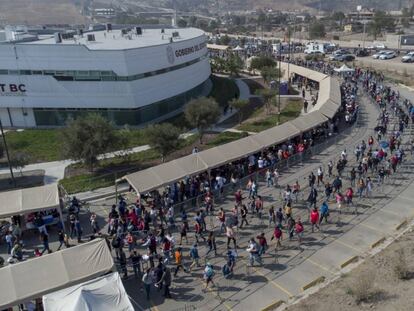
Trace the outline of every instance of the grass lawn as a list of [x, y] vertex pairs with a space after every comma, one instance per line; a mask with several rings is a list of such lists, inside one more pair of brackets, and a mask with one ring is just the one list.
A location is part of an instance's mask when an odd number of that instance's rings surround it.
[[[237, 129], [248, 132], [259, 132], [275, 126], [278, 121], [278, 115], [274, 114], [265, 117], [265, 118], [252, 122], [248, 122], [241, 125]], [[301, 111], [303, 105], [301, 100], [296, 101], [290, 101], [288, 105], [281, 111], [280, 120], [280, 124], [292, 120], [296, 118], [300, 115]], [[254, 116], [259, 114], [259, 111], [257, 111], [252, 115]], [[263, 109], [265, 108], [260, 108]]]
[[[60, 149], [61, 151], [60, 129], [49, 129], [45, 130], [35, 129], [28, 129], [23, 131], [10, 131], [6, 133], [6, 137], [10, 152], [20, 152], [26, 154], [29, 158], [29, 163], [34, 163], [54, 161], [61, 160]], [[134, 147], [148, 144], [148, 140], [141, 129], [133, 129], [128, 128], [117, 130], [119, 134], [126, 137], [128, 142], [127, 147]]]
[[10, 131], [6, 133], [7, 142], [10, 152], [20, 152], [26, 154], [29, 158], [31, 163], [50, 161], [55, 161], [60, 159], [60, 148], [59, 131], [54, 129], [50, 129], [46, 130], [26, 130], [17, 132], [15, 131]]

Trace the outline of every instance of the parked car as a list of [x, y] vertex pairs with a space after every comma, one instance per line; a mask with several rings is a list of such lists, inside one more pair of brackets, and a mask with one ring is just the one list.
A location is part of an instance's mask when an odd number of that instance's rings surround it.
[[349, 54], [350, 52], [348, 50], [344, 49], [339, 49], [337, 50], [336, 50], [331, 54], [336, 55], [340, 55]]
[[359, 57], [364, 57], [369, 56], [370, 53], [369, 52], [367, 49], [357, 49], [355, 53], [356, 56]]
[[355, 56], [351, 54], [343, 54], [345, 55], [341, 55], [339, 61], [343, 62], [346, 61], [351, 61], [355, 60]]
[[355, 60], [355, 56], [351, 54], [343, 54], [341, 55], [331, 55], [329, 59], [333, 61], [338, 61], [342, 62], [347, 61], [351, 61]]
[[397, 55], [395, 51], [386, 51], [386, 52], [380, 55], [379, 58], [381, 60], [385, 60], [395, 58]]
[[414, 50], [413, 52], [409, 52], [401, 58], [401, 61], [404, 63], [409, 63], [414, 62]]
[[377, 59], [383, 54], [387, 52], [388, 51], [382, 51], [384, 50], [380, 51], [372, 55], [372, 58]]

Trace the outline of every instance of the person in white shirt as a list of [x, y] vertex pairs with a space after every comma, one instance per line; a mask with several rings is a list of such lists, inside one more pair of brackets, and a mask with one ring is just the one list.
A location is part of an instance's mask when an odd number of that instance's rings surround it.
[[264, 161], [262, 157], [259, 157], [258, 162], [258, 168], [261, 169], [264, 167]]
[[253, 266], [254, 262], [255, 261], [256, 261], [261, 265], [262, 265], [262, 261], [258, 251], [258, 246], [254, 238], [250, 239], [248, 247], [245, 251], [249, 252], [249, 258], [250, 266]]

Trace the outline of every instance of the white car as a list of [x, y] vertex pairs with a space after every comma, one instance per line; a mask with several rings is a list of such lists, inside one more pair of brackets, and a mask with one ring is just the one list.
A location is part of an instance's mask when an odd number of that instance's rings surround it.
[[376, 59], [380, 59], [378, 58], [383, 54], [387, 52], [388, 51], [380, 51], [372, 55], [372, 58]]
[[384, 60], [391, 59], [396, 57], [396, 53], [393, 51], [386, 51], [386, 52], [379, 56], [380, 61], [381, 60]]
[[414, 52], [410, 52], [408, 53], [401, 58], [401, 61], [405, 63], [408, 62], [414, 62]]
[[376, 44], [375, 47], [377, 49], [386, 49], [386, 46], [383, 44]]

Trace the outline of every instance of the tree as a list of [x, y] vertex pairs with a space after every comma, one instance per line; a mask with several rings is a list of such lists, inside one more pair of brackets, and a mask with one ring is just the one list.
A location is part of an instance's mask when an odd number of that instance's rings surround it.
[[368, 25], [368, 33], [374, 37], [374, 40], [376, 40], [378, 35], [380, 35], [384, 30], [393, 31], [395, 30], [395, 19], [391, 16], [387, 14], [383, 11], [376, 11], [372, 20]]
[[88, 114], [77, 119], [69, 121], [67, 127], [63, 129], [61, 133], [62, 137], [62, 155], [66, 158], [78, 161], [83, 161], [89, 168], [92, 172], [94, 164], [97, 162], [98, 155], [115, 149], [117, 145], [118, 141], [113, 125], [105, 118], [98, 114]]
[[231, 39], [227, 34], [225, 35], [220, 37], [220, 39], [219, 44], [224, 45], [228, 45], [230, 43]]
[[257, 93], [260, 96], [262, 96], [264, 102], [265, 108], [267, 114], [270, 114], [273, 98], [277, 95], [277, 91], [276, 90], [268, 89], [260, 89], [262, 90], [258, 90]]
[[243, 61], [237, 54], [233, 53], [231, 53], [228, 58], [226, 62], [226, 71], [232, 76], [238, 76], [240, 71], [243, 67]]
[[238, 122], [239, 124], [242, 122], [243, 118], [243, 110], [248, 106], [249, 102], [248, 100], [239, 99], [237, 98], [233, 98], [229, 103], [230, 107], [237, 110], [238, 118]]
[[154, 149], [160, 153], [162, 158], [161, 158], [163, 163], [167, 155], [172, 151], [176, 149], [179, 144], [180, 140], [180, 130], [172, 124], [168, 123], [160, 123], [162, 124], [157, 124], [149, 126], [145, 131], [145, 133], [149, 141], [149, 145]]
[[325, 37], [326, 33], [324, 24], [323, 24], [320, 22], [317, 21], [310, 24], [309, 29], [309, 35], [310, 39], [321, 38]]
[[183, 28], [187, 27], [187, 21], [184, 19], [179, 19], [177, 23], [178, 27]]
[[332, 20], [336, 22], [339, 22], [339, 25], [342, 30], [343, 22], [344, 21], [346, 17], [344, 13], [341, 11], [337, 11], [332, 14]]
[[185, 115], [186, 119], [192, 126], [198, 130], [200, 143], [202, 144], [202, 138], [206, 130], [213, 125], [219, 120], [221, 113], [219, 106], [215, 100], [211, 98], [207, 98], [203, 97], [203, 98], [194, 99], [189, 102], [185, 109]]
[[267, 84], [271, 83], [270, 82], [278, 77], [278, 72], [277, 68], [273, 67], [263, 67], [261, 70], [261, 75], [263, 79], [263, 81]]
[[18, 169], [20, 170], [20, 174], [23, 175], [22, 172], [23, 167], [29, 164], [30, 163], [30, 159], [29, 158], [25, 153], [19, 152], [11, 152], [10, 155], [10, 163], [13, 168]]
[[250, 67], [251, 70], [262, 70], [263, 67], [276, 67], [276, 61], [272, 58], [268, 56], [264, 55], [260, 55], [262, 56], [255, 57], [251, 60]]
[[409, 23], [411, 19], [412, 15], [412, 13], [411, 9], [405, 8], [402, 9], [402, 14], [401, 23], [403, 26], [403, 27], [407, 28], [409, 27]]

